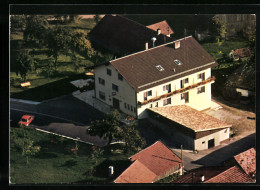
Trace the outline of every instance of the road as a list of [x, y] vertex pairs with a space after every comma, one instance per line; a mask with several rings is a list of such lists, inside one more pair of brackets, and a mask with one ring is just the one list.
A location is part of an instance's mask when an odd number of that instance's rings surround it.
[[30, 114], [36, 116], [32, 123], [31, 127], [55, 133], [73, 138], [79, 138], [81, 140], [90, 144], [94, 144], [98, 146], [106, 146], [107, 141], [98, 137], [93, 137], [86, 134], [85, 132], [92, 120], [96, 120], [102, 118], [103, 114], [89, 105], [69, 95], [61, 98], [42, 103], [37, 105], [33, 105], [20, 102], [10, 101], [10, 115], [11, 125], [15, 125], [24, 114]]

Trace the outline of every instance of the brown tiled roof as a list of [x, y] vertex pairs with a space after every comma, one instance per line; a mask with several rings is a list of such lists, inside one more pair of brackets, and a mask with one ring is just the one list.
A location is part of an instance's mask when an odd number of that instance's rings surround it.
[[168, 106], [162, 107], [150, 108], [148, 109], [158, 114], [171, 120], [184, 126], [191, 129], [196, 132], [203, 131], [218, 129], [223, 128], [231, 127], [232, 126], [228, 124], [211, 116], [201, 112], [186, 105], [179, 105], [175, 106]]
[[169, 25], [166, 20], [160, 22], [147, 26], [145, 26], [155, 31], [157, 31], [157, 29], [160, 29], [162, 34], [166, 35], [173, 34], [173, 31]]
[[134, 155], [130, 158], [132, 162], [133, 161], [138, 160], [153, 172], [158, 176], [168, 171], [172, 168], [178, 165], [182, 162], [180, 158], [168, 148], [162, 143], [162, 142], [158, 141], [157, 142], [143, 150], [138, 153]]
[[160, 34], [158, 36], [156, 31], [152, 30], [141, 24], [121, 16], [117, 15], [105, 15], [89, 34], [90, 39], [103, 46], [106, 48], [121, 54], [132, 53], [140, 51], [145, 50], [145, 43], [148, 42], [151, 49], [152, 43], [151, 38], [156, 36], [155, 46], [163, 44], [174, 40], [173, 38]]
[[[173, 42], [140, 52], [123, 57], [110, 61], [110, 62], [133, 88], [137, 92], [162, 84], [188, 75], [212, 67], [217, 66], [217, 64], [214, 60], [192, 36], [186, 38], [178, 40], [180, 43], [180, 48], [176, 49], [174, 47], [174, 42]], [[159, 71], [155, 66], [161, 65], [164, 69], [163, 71]], [[173, 61], [177, 59], [182, 62], [182, 65], [178, 65]]]
[[132, 162], [133, 160], [135, 162], [119, 176], [114, 182], [119, 183], [150, 183], [154, 182], [157, 178], [158, 177], [163, 174], [182, 163], [181, 159], [161, 142], [157, 140], [157, 142], [129, 158]]
[[117, 183], [152, 183], [156, 177], [157, 175], [155, 174], [139, 161], [137, 159], [133, 164], [124, 171], [114, 182]]
[[252, 148], [235, 156], [234, 157], [237, 162], [245, 172], [247, 174], [251, 176], [255, 175], [256, 171], [256, 152], [254, 148]]
[[250, 176], [245, 173], [244, 172], [242, 169], [237, 166], [234, 166], [229, 169], [208, 180], [204, 182], [207, 183], [251, 183], [255, 181], [250, 177]]
[[215, 166], [211, 166], [209, 167], [203, 167], [195, 169], [191, 171], [190, 171], [182, 176], [181, 176], [172, 182], [173, 183], [201, 183], [201, 181], [200, 177], [203, 176], [204, 176], [204, 181], [206, 181], [215, 176], [221, 173], [231, 167], [223, 167]]

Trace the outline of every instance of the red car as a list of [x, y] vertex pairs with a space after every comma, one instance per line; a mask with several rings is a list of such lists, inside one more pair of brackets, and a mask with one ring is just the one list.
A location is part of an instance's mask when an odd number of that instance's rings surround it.
[[32, 121], [34, 118], [34, 116], [30, 115], [23, 115], [21, 119], [18, 123], [18, 124], [26, 126], [30, 126], [29, 125]]

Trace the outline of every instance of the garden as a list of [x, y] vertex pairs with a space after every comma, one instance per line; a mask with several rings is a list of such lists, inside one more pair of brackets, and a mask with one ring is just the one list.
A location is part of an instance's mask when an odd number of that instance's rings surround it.
[[109, 166], [114, 166], [115, 175], [119, 175], [123, 171], [131, 164], [128, 158], [131, 155], [118, 151], [111, 151], [111, 149], [118, 149], [118, 145], [113, 145], [105, 148], [101, 148], [61, 137], [53, 134], [43, 133], [31, 128], [10, 127], [10, 169], [11, 183], [14, 184], [89, 184], [104, 184], [110, 181], [111, 179], [108, 174]]

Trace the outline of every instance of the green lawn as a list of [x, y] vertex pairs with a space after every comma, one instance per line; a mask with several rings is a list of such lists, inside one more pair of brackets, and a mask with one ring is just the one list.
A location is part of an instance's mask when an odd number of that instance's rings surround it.
[[[11, 183], [20, 184], [35, 184], [39, 183], [66, 184], [76, 183], [83, 184], [87, 184], [106, 183], [108, 179], [108, 166], [113, 165], [117, 175], [127, 168], [130, 163], [128, 159], [129, 155], [125, 154], [113, 153], [103, 148], [104, 152], [99, 158], [92, 158], [93, 151], [92, 146], [84, 143], [79, 143], [79, 150], [77, 155], [72, 154], [70, 150], [75, 147], [75, 141], [49, 134], [26, 128], [11, 127], [10, 134], [10, 169]], [[25, 156], [22, 156], [21, 151], [17, 147], [13, 139], [22, 139], [24, 138], [28, 138], [34, 141], [34, 145], [38, 145], [41, 147], [40, 152], [36, 155], [29, 157], [29, 163], [27, 164]], [[52, 139], [55, 142], [51, 142]]]

